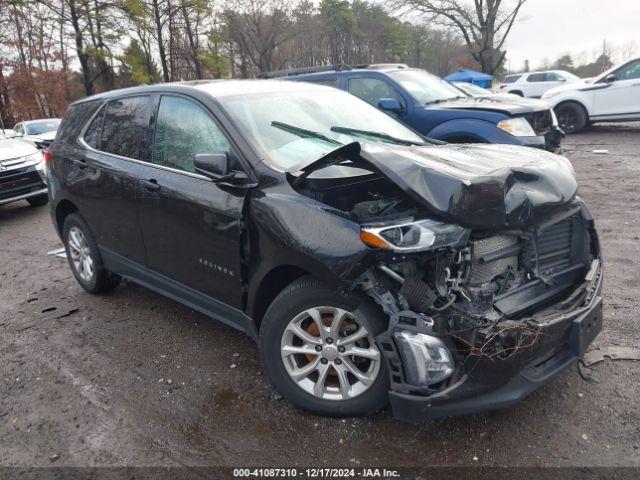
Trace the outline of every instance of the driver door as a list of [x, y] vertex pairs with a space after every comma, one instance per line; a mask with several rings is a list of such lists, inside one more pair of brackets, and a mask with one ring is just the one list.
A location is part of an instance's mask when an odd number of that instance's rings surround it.
[[613, 73], [616, 79], [606, 87], [598, 90], [594, 90], [594, 116], [618, 116], [622, 118], [627, 117], [633, 118], [640, 117], [640, 60], [635, 61], [623, 66]]
[[219, 186], [207, 177], [196, 173], [193, 162], [197, 154], [228, 152], [233, 158], [234, 152], [229, 141], [209, 111], [193, 100], [182, 96], [162, 95], [159, 99], [156, 116], [152, 158], [144, 178], [139, 179], [140, 215], [148, 268], [195, 291], [235, 307], [241, 307], [241, 283], [240, 250], [241, 219], [246, 189]]

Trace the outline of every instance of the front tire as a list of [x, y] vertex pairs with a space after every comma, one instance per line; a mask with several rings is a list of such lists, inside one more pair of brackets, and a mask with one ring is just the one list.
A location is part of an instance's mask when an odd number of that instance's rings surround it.
[[378, 307], [367, 297], [357, 292], [346, 297], [326, 287], [312, 277], [304, 277], [287, 286], [273, 302], [265, 314], [260, 331], [260, 344], [263, 367], [266, 375], [282, 396], [299, 408], [312, 413], [326, 416], [345, 417], [371, 415], [388, 403], [389, 379], [384, 359], [374, 340], [375, 336], [387, 329], [387, 320]]
[[554, 108], [558, 121], [559, 126], [567, 133], [575, 133], [584, 129], [588, 123], [588, 115], [585, 109], [579, 104], [575, 102], [566, 102], [560, 104]]
[[40, 195], [39, 195], [27, 198], [27, 201], [31, 207], [38, 207], [46, 205], [48, 202], [48, 194], [42, 194]]
[[105, 269], [94, 237], [86, 221], [78, 213], [72, 213], [65, 218], [63, 226], [63, 239], [68, 261], [74, 276], [80, 285], [88, 292], [94, 294], [107, 292], [114, 289], [120, 282], [122, 278]]

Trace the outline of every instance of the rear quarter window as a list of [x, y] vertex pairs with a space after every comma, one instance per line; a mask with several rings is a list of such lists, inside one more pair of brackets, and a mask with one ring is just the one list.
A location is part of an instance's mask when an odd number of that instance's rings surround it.
[[56, 143], [73, 143], [78, 139], [83, 129], [92, 116], [102, 103], [99, 99], [94, 101], [87, 101], [71, 105], [65, 114], [56, 134]]
[[505, 77], [504, 82], [505, 83], [514, 83], [519, 79], [520, 79], [522, 75], [512, 75]]
[[105, 111], [103, 107], [93, 119], [85, 132], [84, 139], [85, 143], [91, 147], [99, 150], [101, 147], [101, 143], [102, 129]]

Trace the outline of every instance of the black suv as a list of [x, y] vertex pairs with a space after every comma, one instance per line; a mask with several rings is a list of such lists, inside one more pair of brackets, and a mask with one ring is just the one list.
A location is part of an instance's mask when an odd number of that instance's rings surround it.
[[123, 276], [247, 333], [258, 342], [266, 375], [283, 396], [299, 407], [320, 414], [344, 416], [371, 414], [390, 401], [395, 417], [412, 420], [491, 409], [513, 403], [577, 361], [602, 327], [601, 268], [598, 239], [590, 213], [578, 196], [574, 170], [565, 158], [543, 151], [503, 145], [448, 145], [426, 139], [355, 96], [327, 87], [301, 83], [261, 80], [253, 81], [207, 81], [142, 87], [100, 94], [73, 104], [62, 121], [48, 165], [51, 215], [66, 248], [72, 272], [85, 291], [96, 294], [115, 288]]

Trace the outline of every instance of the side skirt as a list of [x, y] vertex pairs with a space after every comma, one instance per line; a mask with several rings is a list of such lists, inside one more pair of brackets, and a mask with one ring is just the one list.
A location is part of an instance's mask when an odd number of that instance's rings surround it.
[[195, 290], [124, 257], [108, 249], [98, 247], [106, 269], [136, 283], [226, 324], [251, 336], [254, 340], [258, 337], [253, 320], [243, 312], [237, 309]]

